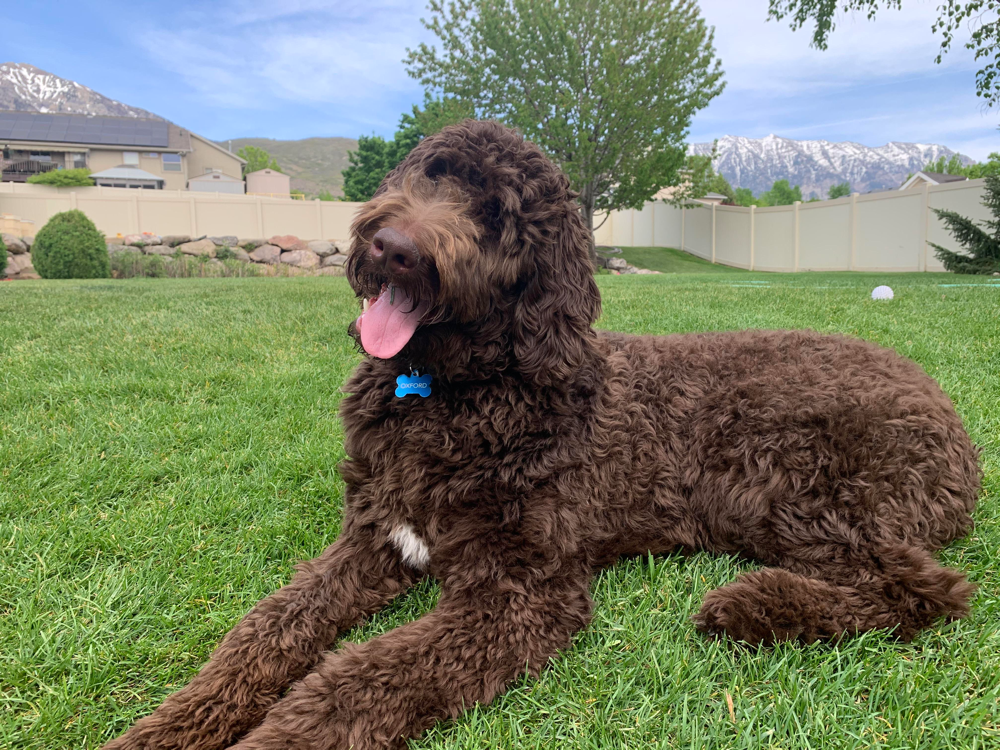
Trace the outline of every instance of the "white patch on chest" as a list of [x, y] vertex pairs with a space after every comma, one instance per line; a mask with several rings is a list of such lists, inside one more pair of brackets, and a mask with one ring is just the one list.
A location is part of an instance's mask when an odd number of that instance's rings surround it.
[[390, 539], [400, 552], [404, 562], [420, 570], [425, 569], [430, 562], [429, 550], [424, 542], [409, 525], [404, 524], [396, 527], [391, 534]]

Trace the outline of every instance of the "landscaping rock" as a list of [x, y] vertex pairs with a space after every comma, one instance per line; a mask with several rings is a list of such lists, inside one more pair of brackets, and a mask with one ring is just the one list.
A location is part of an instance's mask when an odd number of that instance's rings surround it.
[[124, 252], [129, 253], [137, 253], [141, 254], [141, 250], [135, 247], [123, 244], [108, 243], [107, 248], [109, 255], [113, 255]]
[[308, 250], [308, 245], [294, 235], [287, 235], [283, 236], [273, 236], [268, 241], [269, 244], [274, 245], [285, 251], [289, 251]]
[[347, 261], [347, 256], [338, 254], [323, 257], [321, 265], [323, 268], [329, 267], [343, 267]]
[[267, 243], [266, 239], [255, 238], [253, 239], [239, 239], [238, 245], [248, 251], [255, 249]]
[[606, 269], [617, 271], [625, 271], [629, 264], [622, 258], [611, 258], [607, 260]]
[[148, 243], [144, 236], [140, 234], [130, 234], [124, 236], [117, 244], [125, 246], [142, 247], [148, 244], [154, 244], [149, 242]]
[[308, 243], [308, 248], [313, 252], [323, 258], [331, 255], [337, 252], [332, 243], [324, 240], [313, 240]]
[[216, 244], [209, 239], [205, 238], [197, 241], [180, 244], [176, 249], [184, 254], [195, 256], [207, 255], [213, 259], [216, 254]]
[[273, 265], [278, 263], [281, 253], [281, 249], [275, 245], [267, 244], [263, 244], [248, 254], [253, 262]]
[[345, 256], [349, 254], [351, 246], [351, 240], [329, 240], [336, 250], [336, 252]]
[[168, 235], [162, 237], [162, 244], [167, 245], [171, 247], [175, 247], [182, 244], [190, 242], [192, 238], [188, 235]]
[[234, 247], [238, 246], [239, 241], [236, 236], [214, 236], [206, 238], [211, 241], [218, 247]]
[[11, 269], [14, 262], [14, 256], [10, 254], [6, 254], [6, 258], [7, 262], [6, 267], [4, 272], [5, 276], [11, 275], [12, 273]]
[[319, 267], [321, 259], [316, 253], [308, 249], [302, 250], [295, 250], [288, 252], [282, 253], [280, 257], [280, 262], [296, 267], [306, 269], [311, 269]]
[[[31, 254], [26, 253], [14, 255], [8, 255], [8, 265], [6, 271], [7, 275], [13, 278], [24, 278], [24, 274], [36, 274], [32, 264]], [[35, 275], [34, 278], [39, 278]]]
[[143, 252], [150, 255], [171, 256], [177, 252], [177, 249], [165, 244], [157, 244], [155, 245], [148, 245], [143, 248]]
[[21, 239], [10, 234], [4, 233], [2, 235], [3, 243], [6, 245], [7, 251], [13, 255], [20, 255], [28, 252], [28, 248]]
[[[21, 242], [26, 246], [29, 252], [30, 252], [34, 242], [34, 236], [25, 236], [21, 238]], [[999, 273], [994, 275], [1000, 275]]]
[[248, 262], [252, 262], [250, 256], [244, 249], [237, 247], [232, 247], [231, 250], [232, 255], [237, 259], [241, 261]]

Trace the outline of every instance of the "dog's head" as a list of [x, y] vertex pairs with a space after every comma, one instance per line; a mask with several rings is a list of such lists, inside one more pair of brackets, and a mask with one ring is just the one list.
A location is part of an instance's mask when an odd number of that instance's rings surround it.
[[401, 365], [428, 368], [450, 378], [482, 377], [502, 369], [515, 369], [534, 384], [556, 384], [567, 381], [586, 358], [593, 335], [591, 326], [600, 313], [600, 301], [588, 253], [588, 234], [566, 177], [539, 149], [512, 130], [493, 122], [466, 121], [425, 139], [385, 179], [373, 199], [363, 206], [352, 227], [353, 243], [347, 266], [348, 277], [365, 310], [350, 329], [366, 353], [381, 359], [398, 359]]

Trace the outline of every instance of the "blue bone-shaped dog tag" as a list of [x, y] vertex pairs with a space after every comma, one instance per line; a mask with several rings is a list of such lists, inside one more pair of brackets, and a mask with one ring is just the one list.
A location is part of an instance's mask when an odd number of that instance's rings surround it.
[[424, 398], [428, 397], [431, 393], [431, 386], [432, 376], [429, 374], [419, 375], [419, 371], [413, 371], [409, 376], [402, 374], [396, 378], [397, 386], [395, 392], [395, 396], [401, 398], [410, 395], [418, 395]]

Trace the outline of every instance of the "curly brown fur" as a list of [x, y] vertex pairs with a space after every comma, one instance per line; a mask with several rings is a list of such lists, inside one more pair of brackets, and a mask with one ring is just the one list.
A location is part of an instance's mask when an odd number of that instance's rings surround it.
[[[747, 555], [767, 566], [708, 594], [696, 619], [699, 629], [754, 644], [796, 639], [808, 642], [886, 628], [907, 640], [938, 618], [964, 616], [973, 587], [958, 572], [940, 567], [930, 553], [969, 531], [980, 480], [977, 454], [947, 396], [913, 363], [865, 341], [808, 332], [760, 331], [650, 337], [595, 333], [600, 304], [587, 255], [587, 233], [564, 176], [531, 144], [496, 123], [467, 122], [424, 140], [386, 180], [357, 220], [348, 276], [360, 299], [368, 299], [392, 283], [427, 306], [419, 327], [396, 357], [364, 360], [349, 381], [342, 409], [348, 458], [341, 470], [347, 486], [342, 538], [236, 626], [193, 682], [108, 748], [289, 748], [397, 748], [435, 722], [494, 698], [524, 672], [537, 673], [590, 619], [588, 584], [595, 571], [628, 554], [686, 549]], [[441, 580], [442, 598], [433, 613], [370, 641], [329, 651], [339, 635], [425, 574]], [[372, 251], [375, 233], [386, 226], [412, 239], [420, 264], [402, 276], [382, 269]], [[431, 397], [395, 397], [396, 377], [412, 367], [435, 375]]]

